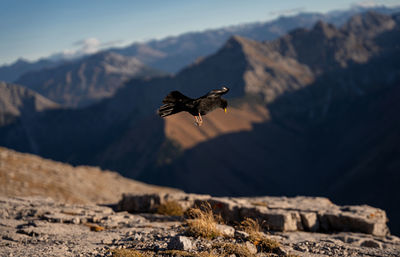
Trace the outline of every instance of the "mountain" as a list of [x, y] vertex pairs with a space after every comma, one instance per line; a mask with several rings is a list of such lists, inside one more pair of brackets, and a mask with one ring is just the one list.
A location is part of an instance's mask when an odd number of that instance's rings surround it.
[[56, 102], [64, 106], [71, 107], [80, 107], [89, 105], [103, 98], [112, 96], [117, 89], [127, 80], [134, 77], [145, 77], [163, 74], [143, 64], [135, 58], [131, 57], [125, 57], [112, 52], [102, 52], [97, 54], [82, 58], [77, 61], [66, 63], [56, 67], [29, 72], [21, 76], [16, 82], [22, 84]]
[[58, 108], [57, 104], [33, 91], [19, 85], [4, 82], [0, 82], [0, 126], [4, 126], [8, 124], [13, 123], [16, 119], [21, 118], [30, 118], [35, 114], [33, 113], [41, 112], [45, 110]]
[[[32, 139], [38, 145], [36, 152], [43, 156], [76, 164], [91, 164], [118, 171], [126, 176], [164, 185], [175, 186], [191, 192], [201, 192], [222, 195], [248, 195], [271, 194], [279, 195], [318, 194], [326, 195], [341, 203], [365, 202], [386, 209], [390, 217], [399, 216], [398, 197], [395, 185], [400, 182], [395, 170], [398, 166], [399, 124], [397, 116], [400, 76], [399, 15], [386, 16], [375, 13], [367, 13], [354, 17], [340, 28], [321, 22], [309, 29], [297, 29], [274, 41], [261, 42], [234, 36], [216, 53], [192, 64], [175, 75], [148, 79], [133, 79], [120, 88], [113, 97], [80, 110], [56, 110], [47, 112], [31, 122]], [[222, 85], [230, 87], [228, 114], [218, 111], [206, 116], [204, 126], [200, 128], [192, 126], [193, 118], [185, 113], [165, 119], [157, 118], [155, 111], [164, 96], [171, 90], [178, 89], [192, 98]], [[20, 123], [16, 122], [0, 128], [0, 144], [23, 151], [33, 151], [22, 131]], [[400, 232], [400, 223], [392, 222], [392, 229]]]
[[23, 59], [19, 59], [13, 63], [9, 65], [6, 65], [0, 66], [0, 80], [3, 81], [10, 82], [14, 82], [18, 77], [27, 72], [40, 70], [46, 68], [57, 66], [61, 62], [51, 61], [53, 60], [43, 58], [37, 61], [31, 62], [27, 61]]
[[316, 13], [302, 13], [291, 16], [282, 16], [272, 21], [264, 22], [251, 23], [217, 29], [207, 30], [199, 32], [192, 32], [159, 40], [152, 40], [145, 43], [135, 43], [127, 47], [112, 50], [127, 56], [135, 56], [144, 63], [152, 67], [169, 72], [175, 73], [193, 62], [197, 59], [212, 54], [220, 48], [232, 35], [237, 35], [258, 41], [273, 40], [283, 35], [296, 28], [310, 28], [319, 20], [338, 26], [343, 25], [351, 17], [357, 14], [372, 11], [385, 14], [391, 14], [400, 11], [399, 7], [390, 8], [382, 6], [377, 6], [368, 8], [359, 6], [347, 10], [335, 11], [326, 14]]
[[[134, 43], [127, 47], [110, 49], [110, 51], [118, 53], [125, 56], [131, 56], [135, 57], [140, 61], [149, 66], [166, 72], [175, 73], [193, 62], [197, 59], [212, 54], [220, 48], [231, 36], [236, 35], [259, 41], [272, 40], [284, 35], [291, 30], [301, 27], [306, 28], [311, 28], [316, 21], [320, 20], [338, 26], [343, 25], [351, 16], [369, 11], [374, 11], [380, 13], [389, 15], [400, 11], [400, 7], [390, 7], [380, 6], [368, 7], [356, 6], [349, 9], [329, 12], [325, 14], [317, 13], [301, 13], [291, 16], [282, 16], [274, 20], [266, 22], [258, 22], [226, 27], [198, 32], [192, 32], [157, 40], [153, 40], [143, 43]], [[59, 65], [70, 60], [66, 59], [55, 59], [51, 56], [48, 58], [44, 58], [38, 61], [28, 62], [21, 59], [12, 64], [8, 65], [0, 66], [0, 79], [9, 82], [13, 82], [25, 73], [52, 67]]]
[[[10, 84], [5, 82], [0, 82], [0, 126], [7, 126], [19, 123], [18, 130], [12, 131], [13, 134], [19, 136], [23, 135], [21, 139], [23, 145], [27, 145], [29, 150], [27, 151], [38, 152], [38, 145], [33, 139], [32, 122], [45, 113], [46, 110], [51, 110], [58, 109], [59, 105], [35, 92], [22, 86], [14, 84]], [[5, 136], [3, 144], [12, 143], [16, 148], [20, 143], [13, 140], [10, 142]]]

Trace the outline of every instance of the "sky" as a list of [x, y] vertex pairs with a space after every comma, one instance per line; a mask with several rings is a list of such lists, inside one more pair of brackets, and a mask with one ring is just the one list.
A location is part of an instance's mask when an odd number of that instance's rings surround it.
[[375, 5], [400, 5], [400, 0], [337, 0], [333, 1], [307, 0], [298, 1], [290, 0], [204, 0], [200, 1], [182, 0], [67, 0], [0, 0], [0, 34], [0, 65], [12, 63], [19, 58], [34, 60], [59, 53], [72, 56], [82, 53], [93, 53], [103, 48], [128, 45], [134, 42], [142, 42], [152, 39], [158, 39], [168, 36], [189, 32], [259, 21], [269, 21], [281, 15], [291, 15], [300, 12], [325, 12], [341, 9], [346, 9], [356, 5], [370, 6]]

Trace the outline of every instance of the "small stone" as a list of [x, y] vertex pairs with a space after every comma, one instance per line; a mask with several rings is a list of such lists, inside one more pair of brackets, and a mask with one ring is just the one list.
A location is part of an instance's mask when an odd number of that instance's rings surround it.
[[314, 212], [309, 212], [307, 213], [303, 212], [305, 213], [300, 213], [301, 219], [304, 229], [304, 230], [308, 231], [315, 232], [319, 230], [319, 224], [317, 214]]
[[227, 225], [217, 224], [216, 227], [218, 231], [219, 231], [226, 236], [230, 237], [234, 237], [235, 233], [235, 229], [232, 227]]
[[289, 253], [286, 249], [281, 246], [279, 247], [275, 249], [274, 248], [274, 252], [280, 256], [288, 256], [289, 254]]
[[108, 245], [113, 243], [113, 240], [111, 239], [102, 239], [101, 242], [103, 244], [108, 244]]
[[252, 243], [248, 241], [245, 243], [247, 249], [248, 249], [251, 254], [256, 254], [257, 252], [257, 247]]
[[381, 248], [381, 245], [377, 242], [373, 240], [366, 240], [362, 242], [360, 246], [368, 247], [373, 248]]
[[180, 250], [187, 251], [192, 250], [193, 246], [192, 242], [190, 239], [190, 238], [183, 236], [177, 236], [172, 238], [168, 244], [168, 249], [175, 250]]
[[249, 238], [249, 234], [243, 231], [235, 230], [234, 237], [238, 239], [245, 240], [247, 240]]

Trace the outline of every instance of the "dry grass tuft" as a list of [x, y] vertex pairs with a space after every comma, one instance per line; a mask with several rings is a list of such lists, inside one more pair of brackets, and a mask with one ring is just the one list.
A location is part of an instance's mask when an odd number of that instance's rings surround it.
[[166, 251], [161, 251], [157, 253], [164, 255], [162, 256], [180, 257], [218, 257], [218, 256], [212, 253], [204, 251], [203, 252], [193, 253], [188, 252], [180, 250], [164, 250]]
[[212, 239], [222, 235], [220, 231], [216, 228], [217, 223], [216, 218], [212, 211], [212, 209], [209, 203], [205, 203], [199, 208], [192, 208], [188, 210], [186, 214], [189, 218], [185, 222], [187, 226], [187, 230], [186, 231], [188, 235], [195, 237], [201, 237], [209, 239]]
[[259, 201], [252, 201], [251, 204], [255, 206], [269, 207], [267, 206], [269, 205], [265, 202]]
[[98, 232], [106, 230], [105, 229], [105, 228], [96, 224], [88, 223], [83, 224], [86, 225], [88, 228], [89, 226], [90, 231]]
[[112, 256], [117, 257], [150, 257], [154, 256], [154, 253], [148, 251], [144, 252], [132, 249], [116, 249], [111, 251], [112, 255]]
[[175, 201], [167, 201], [159, 206], [157, 210], [158, 215], [159, 214], [173, 216], [183, 216], [184, 212], [183, 209], [179, 203]]
[[259, 234], [261, 231], [261, 226], [258, 221], [255, 220], [250, 218], [245, 218], [240, 224], [240, 228], [251, 236], [257, 234]]
[[255, 255], [251, 253], [248, 249], [244, 244], [224, 243], [215, 243], [214, 245], [213, 243], [213, 248], [218, 249], [221, 251], [223, 256], [229, 256], [233, 254], [238, 257], [254, 257]]
[[241, 222], [241, 229], [245, 231], [245, 232], [249, 234], [249, 241], [253, 243], [258, 249], [264, 252], [276, 252], [279, 250], [280, 244], [275, 240], [266, 237], [261, 231], [261, 226], [258, 221], [254, 220], [250, 218], [244, 218], [246, 219]]
[[166, 250], [162, 251], [159, 251], [158, 253], [164, 256], [179, 257], [187, 257], [194, 256], [194, 254], [184, 251], [180, 250], [179, 250]]

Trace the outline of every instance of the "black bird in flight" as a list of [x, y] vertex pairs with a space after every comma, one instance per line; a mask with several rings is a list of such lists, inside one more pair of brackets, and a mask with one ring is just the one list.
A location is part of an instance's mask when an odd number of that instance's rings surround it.
[[178, 91], [172, 91], [166, 96], [162, 102], [164, 104], [158, 109], [158, 113], [161, 117], [165, 117], [183, 111], [185, 111], [191, 114], [195, 117], [195, 125], [201, 126], [203, 121], [202, 119], [202, 115], [206, 115], [207, 113], [212, 111], [217, 108], [222, 108], [226, 112], [227, 104], [228, 106], [227, 100], [221, 98], [222, 95], [227, 93], [230, 90], [226, 87], [222, 87], [221, 89], [213, 90], [203, 96], [196, 99], [192, 99], [184, 95]]

